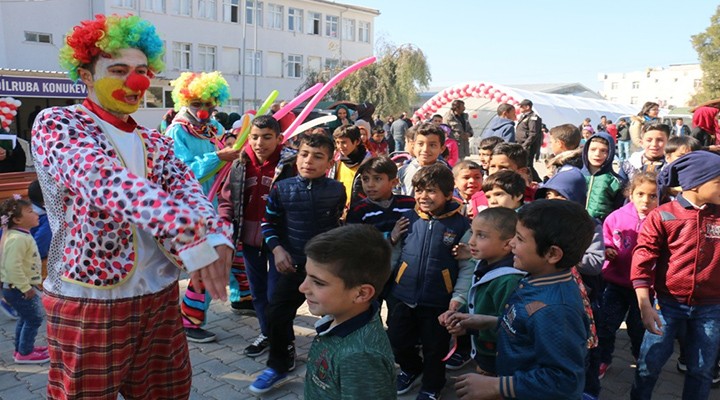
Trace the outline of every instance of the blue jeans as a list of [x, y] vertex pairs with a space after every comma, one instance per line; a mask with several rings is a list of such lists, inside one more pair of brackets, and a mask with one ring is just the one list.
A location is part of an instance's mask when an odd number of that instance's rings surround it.
[[16, 289], [3, 289], [3, 295], [6, 300], [18, 313], [18, 317], [15, 334], [15, 350], [22, 355], [28, 355], [34, 350], [35, 340], [37, 336], [39, 327], [42, 325], [44, 315], [42, 306], [40, 302], [40, 296], [36, 294], [34, 297], [28, 300], [20, 290]]
[[400, 152], [404, 151], [405, 143], [405, 142], [404, 138], [400, 139], [396, 138], [394, 138], [395, 146], [395, 152]]
[[266, 336], [269, 334], [266, 314], [266, 308], [275, 290], [275, 285], [278, 279], [279, 274], [276, 270], [272, 253], [268, 252], [266, 248], [261, 248], [245, 245], [243, 248], [243, 255], [247, 275], [253, 300], [253, 305], [259, 322], [261, 333]]
[[618, 150], [617, 155], [620, 161], [623, 161], [630, 157], [630, 145], [631, 141], [629, 140], [618, 140], [617, 149]]
[[713, 375], [716, 365], [716, 359], [720, 345], [720, 305], [692, 306], [680, 304], [672, 300], [658, 299], [659, 308], [658, 313], [662, 321], [662, 336], [646, 331], [641, 348], [640, 355], [631, 394], [631, 399], [651, 399], [653, 388], [664, 365], [673, 353], [674, 348], [673, 344], [678, 332], [683, 326], [687, 329], [685, 347], [687, 370], [684, 383], [682, 399], [687, 400], [699, 400], [708, 399]]

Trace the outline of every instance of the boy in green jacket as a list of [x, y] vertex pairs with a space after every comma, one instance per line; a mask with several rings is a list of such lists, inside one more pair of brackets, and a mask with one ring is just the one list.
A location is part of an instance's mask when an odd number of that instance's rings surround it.
[[622, 206], [625, 200], [623, 193], [625, 181], [613, 171], [613, 161], [615, 157], [615, 141], [608, 133], [601, 132], [591, 136], [585, 144], [583, 150], [583, 166], [582, 171], [587, 183], [587, 194], [585, 207], [591, 217], [596, 218], [602, 221], [612, 212]]
[[307, 255], [306, 278], [298, 289], [305, 295], [310, 312], [314, 315], [323, 316], [315, 325], [317, 333], [309, 352], [304, 390], [304, 399], [396, 399], [395, 362], [390, 343], [379, 316], [379, 305], [376, 301], [390, 275], [391, 247], [384, 237], [374, 226], [362, 224], [350, 224], [318, 235], [309, 241], [304, 249]]
[[448, 311], [439, 317], [439, 321], [453, 335], [472, 334], [472, 357], [483, 372], [488, 375], [496, 375], [496, 349], [497, 333], [496, 329], [476, 330], [464, 330], [457, 321], [465, 321], [462, 326], [471, 326], [475, 317], [479, 315], [500, 316], [509, 297], [517, 287], [518, 283], [525, 273], [513, 267], [513, 256], [509, 242], [514, 236], [518, 217], [514, 210], [503, 207], [482, 210], [472, 222], [469, 246], [473, 259], [478, 259], [468, 297], [467, 313]]

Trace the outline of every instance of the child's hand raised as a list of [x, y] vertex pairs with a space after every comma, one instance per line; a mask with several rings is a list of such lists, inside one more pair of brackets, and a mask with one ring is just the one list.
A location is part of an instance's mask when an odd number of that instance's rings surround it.
[[464, 243], [459, 243], [458, 245], [454, 246], [452, 250], [454, 258], [457, 260], [467, 260], [471, 258], [471, 254], [468, 245]]
[[404, 234], [408, 231], [409, 225], [409, 219], [405, 217], [401, 217], [396, 223], [390, 235], [390, 239], [392, 244], [394, 245], [398, 243]]

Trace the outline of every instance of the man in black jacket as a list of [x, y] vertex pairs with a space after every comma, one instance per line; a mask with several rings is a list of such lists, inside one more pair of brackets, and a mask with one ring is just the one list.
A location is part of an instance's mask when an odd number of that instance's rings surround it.
[[538, 150], [542, 143], [543, 137], [541, 130], [542, 128], [542, 119], [532, 110], [533, 104], [531, 100], [525, 99], [521, 103], [519, 108], [521, 113], [516, 126], [516, 140], [527, 152], [529, 157], [528, 161], [528, 165], [532, 173], [533, 180], [540, 181], [539, 177], [533, 166], [533, 157]]

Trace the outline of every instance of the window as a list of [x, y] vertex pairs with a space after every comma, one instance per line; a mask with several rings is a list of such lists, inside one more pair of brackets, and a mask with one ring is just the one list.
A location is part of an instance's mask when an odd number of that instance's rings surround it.
[[163, 94], [164, 94], [164, 108], [173, 108], [174, 106], [174, 102], [172, 98], [172, 91], [170, 90], [165, 90]]
[[223, 105], [223, 109], [230, 113], [234, 112], [239, 114], [243, 112], [242, 111], [240, 104], [241, 100], [239, 99], [230, 99]]
[[144, 0], [144, 4], [143, 9], [146, 11], [154, 12], [159, 13], [164, 13], [165, 11], [165, 0]]
[[[263, 14], [263, 2], [257, 2], [257, 8], [255, 8], [255, 2], [252, 0], [246, 0], [246, 23], [252, 25], [257, 19], [258, 27], [263, 25], [262, 13]], [[255, 10], [255, 12], [252, 11]]]
[[240, 0], [224, 0], [223, 13], [223, 22], [231, 22], [238, 23], [240, 18], [240, 6], [239, 4]]
[[355, 41], [355, 20], [351, 19], [347, 19], [343, 18], [342, 23], [342, 40]]
[[30, 42], [43, 43], [52, 44], [52, 35], [48, 33], [31, 32], [25, 31], [25, 41]]
[[288, 30], [294, 32], [302, 32], [303, 20], [303, 10], [295, 8], [288, 8]]
[[287, 77], [296, 78], [302, 78], [302, 65], [303, 61], [301, 55], [288, 55], [287, 73]]
[[189, 43], [173, 42], [173, 62], [176, 69], [183, 70], [188, 70], [192, 69], [192, 45]]
[[258, 76], [262, 74], [262, 52], [253, 50], [246, 50], [244, 67], [244, 74], [247, 75], [258, 75]]
[[337, 69], [339, 65], [339, 60], [336, 59], [326, 58], [325, 63], [325, 69], [331, 71], [333, 71]]
[[612, 82], [611, 85], [611, 89], [616, 90], [614, 89], [618, 89], [618, 82]]
[[136, 0], [114, 0], [114, 4], [116, 7], [125, 8], [135, 9], [136, 7]]
[[213, 46], [202, 45], [198, 45], [198, 59], [199, 63], [198, 68], [202, 71], [210, 72], [216, 70], [216, 48]]
[[338, 37], [338, 23], [339, 17], [335, 16], [331, 16], [327, 15], [326, 18], [325, 32], [325, 36], [330, 37]]
[[322, 14], [314, 12], [309, 12], [309, 21], [308, 34], [315, 35], [321, 35], [321, 28]]
[[281, 78], [283, 75], [283, 54], [279, 52], [267, 52], [264, 59], [265, 67], [263, 72], [263, 76], [270, 77], [274, 77]]
[[633, 81], [632, 84], [632, 89], [639, 89], [639, 81]]
[[191, 16], [191, 12], [192, 0], [174, 0], [174, 10], [173, 10], [176, 15], [187, 16]]
[[206, 19], [215, 20], [217, 17], [217, 7], [216, 0], [198, 0], [198, 17]]
[[358, 41], [366, 43], [370, 43], [370, 23], [368, 22], [360, 21], [359, 23], [358, 34]]
[[630, 104], [637, 104], [638, 102], [638, 97], [631, 97], [630, 100]]
[[693, 84], [693, 88], [697, 88], [701, 87], [702, 83], [702, 80], [700, 79], [694, 79]]
[[283, 30], [283, 6], [274, 4], [268, 4], [268, 14], [269, 18], [268, 24], [268, 28]]
[[316, 71], [320, 71], [321, 69], [321, 65], [322, 61], [321, 57], [308, 56], [308, 64], [307, 69], [309, 70]]
[[163, 108], [163, 87], [152, 87], [151, 85], [145, 93], [144, 102], [144, 107], [149, 108]]

